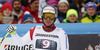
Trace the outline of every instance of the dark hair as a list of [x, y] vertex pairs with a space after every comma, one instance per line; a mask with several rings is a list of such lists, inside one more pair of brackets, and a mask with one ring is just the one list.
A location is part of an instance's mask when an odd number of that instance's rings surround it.
[[21, 4], [21, 0], [13, 0], [12, 5], [13, 5], [15, 1], [19, 1]]
[[37, 0], [33, 0], [28, 3], [30, 4], [35, 1]]

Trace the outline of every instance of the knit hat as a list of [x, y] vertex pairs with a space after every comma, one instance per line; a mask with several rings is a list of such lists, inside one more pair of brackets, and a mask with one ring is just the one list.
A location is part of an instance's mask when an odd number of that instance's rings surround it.
[[[78, 12], [74, 9], [69, 9], [66, 14], [67, 16], [65, 17], [67, 18], [62, 21], [65, 23], [69, 22], [67, 21], [69, 16], [74, 14], [76, 17], [77, 19], [78, 17]], [[78, 22], [78, 20], [75, 21]]]
[[89, 7], [93, 7], [96, 11], [97, 9], [96, 4], [93, 2], [88, 2], [86, 5], [86, 11]]
[[67, 0], [60, 0], [58, 4], [59, 5], [61, 3], [66, 3], [69, 7], [69, 4]]
[[5, 9], [10, 9], [12, 12], [12, 7], [9, 2], [8, 2], [4, 3], [4, 4], [1, 9], [1, 12], [2, 14]]
[[23, 23], [27, 22], [28, 21], [29, 21], [33, 23], [33, 17], [30, 13], [29, 11], [25, 11], [23, 18], [24, 16], [24, 22]]
[[67, 15], [66, 18], [67, 20], [69, 16], [73, 14], [78, 18], [78, 12], [74, 9], [69, 9], [66, 14]]

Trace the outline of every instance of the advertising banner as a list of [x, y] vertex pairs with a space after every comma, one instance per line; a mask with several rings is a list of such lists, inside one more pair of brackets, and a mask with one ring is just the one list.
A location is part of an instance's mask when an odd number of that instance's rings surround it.
[[[100, 50], [100, 34], [78, 34], [74, 35], [68, 35], [69, 41], [69, 50]], [[1, 46], [0, 45], [0, 50], [33, 50], [34, 48], [33, 49], [34, 45], [33, 47], [33, 42], [32, 40], [29, 44], [19, 47], [21, 46], [16, 45], [11, 37], [7, 37], [3, 42]], [[0, 40], [2, 39], [1, 37]]]
[[[6, 40], [5, 38], [0, 47], [0, 50], [34, 50], [32, 40], [29, 44], [22, 46], [20, 46], [16, 45], [11, 37], [7, 37]], [[1, 37], [0, 40], [2, 39]]]
[[[69, 50], [100, 50], [100, 23], [64, 23], [60, 24], [54, 24], [58, 27], [61, 28], [65, 31], [68, 36], [69, 42]], [[10, 34], [4, 39], [4, 40], [0, 46], [0, 50], [33, 50], [34, 48], [33, 49], [34, 45], [33, 47], [33, 41], [32, 41], [26, 45], [25, 46], [21, 46], [21, 47], [15, 44]], [[37, 25], [44, 25], [42, 24], [14, 24], [17, 28], [17, 30], [16, 30], [18, 34], [20, 37], [24, 36], [29, 29]], [[0, 43], [2, 39], [7, 33], [6, 28], [10, 25], [8, 24], [1, 24], [0, 27]]]

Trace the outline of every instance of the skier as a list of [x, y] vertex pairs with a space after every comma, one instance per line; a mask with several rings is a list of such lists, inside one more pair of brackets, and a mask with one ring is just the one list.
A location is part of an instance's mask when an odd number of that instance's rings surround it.
[[13, 25], [9, 25], [7, 28], [7, 33], [8, 31], [11, 35], [16, 44], [22, 46], [28, 43], [32, 40], [34, 41], [33, 44], [35, 50], [69, 50], [69, 46], [68, 39], [67, 35], [65, 35], [65, 31], [60, 28], [56, 27], [54, 24], [55, 21], [57, 17], [57, 11], [55, 7], [50, 5], [47, 5], [43, 8], [42, 13], [42, 20], [44, 25], [42, 26], [36, 26], [30, 29], [23, 37], [19, 37], [19, 36], [16, 32], [16, 27]]

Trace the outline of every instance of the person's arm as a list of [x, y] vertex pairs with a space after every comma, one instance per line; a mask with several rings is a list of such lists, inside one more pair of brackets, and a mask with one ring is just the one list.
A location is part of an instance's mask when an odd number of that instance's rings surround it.
[[12, 25], [9, 25], [7, 28], [7, 32], [10, 33], [13, 39], [17, 45], [22, 46], [29, 43], [31, 40], [30, 35], [30, 31], [27, 32], [23, 37], [19, 37], [19, 36], [16, 32], [16, 26]]
[[22, 46], [29, 43], [31, 40], [30, 36], [30, 32], [29, 31], [22, 37], [21, 37], [16, 33], [13, 35], [11, 35], [13, 39], [13, 41], [14, 41], [16, 45]]
[[60, 37], [58, 38], [60, 38], [60, 42], [61, 50], [69, 50], [69, 45], [68, 36], [64, 34], [66, 33], [62, 30], [61, 33]]

